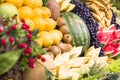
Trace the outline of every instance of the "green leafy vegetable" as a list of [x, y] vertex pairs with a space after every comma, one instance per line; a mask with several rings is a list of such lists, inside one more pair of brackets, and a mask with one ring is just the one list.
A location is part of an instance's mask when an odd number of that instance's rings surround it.
[[110, 0], [112, 4], [116, 7], [118, 7], [116, 8], [120, 10], [120, 0]]
[[84, 77], [84, 75], [80, 76], [78, 80], [117, 80], [118, 76], [119, 78], [120, 72], [120, 58], [116, 60], [110, 64], [105, 67], [99, 69], [95, 66], [94, 66], [91, 68], [89, 69], [91, 69], [90, 72], [91, 73], [85, 74], [88, 76]]
[[46, 75], [46, 80], [55, 80], [55, 78], [53, 74], [46, 68], [45, 67], [46, 73], [47, 77]]
[[105, 67], [105, 71], [108, 72], [109, 71], [117, 73], [120, 73], [120, 59], [116, 60], [107, 66]]
[[0, 75], [8, 71], [16, 62], [19, 58], [21, 54], [22, 50], [15, 50], [17, 51], [13, 51], [2, 54], [0, 54]]

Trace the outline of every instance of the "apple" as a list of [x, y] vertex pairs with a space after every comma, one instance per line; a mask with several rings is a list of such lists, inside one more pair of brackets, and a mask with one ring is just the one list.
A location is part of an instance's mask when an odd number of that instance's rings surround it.
[[0, 15], [2, 16], [6, 16], [10, 18], [14, 16], [14, 15], [18, 15], [18, 11], [16, 7], [12, 4], [6, 3], [2, 3], [0, 6]]

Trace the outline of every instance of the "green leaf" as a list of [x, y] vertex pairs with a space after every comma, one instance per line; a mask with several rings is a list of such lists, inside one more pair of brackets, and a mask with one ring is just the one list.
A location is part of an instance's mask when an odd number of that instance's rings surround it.
[[28, 59], [29, 58], [22, 56], [22, 58], [20, 62], [20, 67], [22, 70], [23, 71], [28, 68], [28, 63], [27, 65]]
[[51, 80], [55, 80], [55, 78], [53, 74], [47, 69], [45, 69], [46, 71], [46, 80], [50, 79]]
[[16, 62], [19, 58], [21, 54], [22, 50], [17, 50], [15, 51], [8, 52], [6, 53], [0, 54], [0, 75], [6, 72], [10, 69], [12, 68], [12, 67]]
[[105, 68], [106, 73], [107, 71], [111, 71], [116, 73], [120, 73], [120, 59], [119, 59], [117, 60], [116, 60], [107, 66]]
[[120, 10], [120, 0], [110, 0], [111, 3], [116, 7], [118, 7], [116, 8]]
[[42, 0], [43, 2], [43, 6], [45, 6], [45, 5], [48, 0]]
[[37, 36], [37, 35], [39, 31], [40, 30], [36, 29], [32, 31], [32, 35]]

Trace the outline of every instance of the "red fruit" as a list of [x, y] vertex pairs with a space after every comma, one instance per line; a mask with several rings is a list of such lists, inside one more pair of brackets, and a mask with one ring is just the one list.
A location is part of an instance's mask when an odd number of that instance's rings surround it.
[[41, 59], [42, 58], [42, 54], [39, 54], [38, 57], [38, 59]]
[[32, 33], [32, 30], [28, 30], [29, 33]]
[[26, 25], [24, 24], [22, 24], [22, 29], [26, 29]]
[[42, 62], [45, 62], [46, 60], [43, 56], [41, 59]]
[[26, 29], [24, 30], [28, 31], [30, 27], [24, 23], [23, 25], [22, 23], [22, 29]]
[[11, 28], [14, 30], [18, 29], [17, 28], [17, 24], [14, 24]]
[[3, 27], [0, 27], [0, 34], [3, 30]]
[[109, 40], [109, 42], [113, 41], [118, 39], [117, 34], [116, 36], [115, 30], [110, 37]]
[[111, 57], [114, 57], [120, 54], [118, 50], [116, 49], [114, 49], [114, 51], [111, 55]]
[[15, 38], [14, 40], [14, 37], [10, 36], [12, 37], [9, 37], [9, 40], [11, 43], [14, 42]]
[[4, 39], [3, 38], [0, 42], [2, 45], [6, 45], [6, 40]]
[[29, 30], [30, 26], [26, 24], [24, 25], [26, 25], [26, 29]]
[[25, 43], [23, 43], [18, 46], [21, 48], [27, 48], [27, 44]]
[[29, 67], [31, 68], [34, 68], [35, 66], [35, 64], [33, 63], [29, 63]]
[[104, 46], [104, 50], [105, 54], [110, 54], [114, 52], [114, 48], [111, 43], [107, 43], [105, 47]]
[[32, 53], [32, 48], [29, 47], [25, 49], [24, 52], [25, 53]]
[[115, 24], [113, 24], [109, 26], [108, 30], [116, 30], [116, 28]]
[[115, 33], [118, 39], [120, 39], [120, 29], [119, 29], [115, 31]]
[[27, 38], [30, 39], [32, 38], [32, 34], [28, 33], [30, 34], [27, 34]]
[[8, 34], [12, 33], [8, 30], [5, 32]]
[[20, 20], [24, 23], [25, 23], [25, 20], [24, 19]]
[[34, 61], [35, 63], [34, 58], [30, 58], [32, 59], [29, 59], [29, 63], [34, 63]]

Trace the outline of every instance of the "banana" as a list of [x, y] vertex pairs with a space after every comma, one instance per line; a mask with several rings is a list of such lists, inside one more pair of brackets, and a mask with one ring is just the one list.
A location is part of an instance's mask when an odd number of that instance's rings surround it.
[[[112, 17], [112, 12], [110, 8], [110, 5], [108, 5], [109, 3], [108, 2], [104, 0], [105, 1], [98, 1], [106, 7], [103, 9], [106, 14], [106, 17], [109, 19], [113, 18]], [[101, 7], [100, 6], [100, 8], [101, 8]]]
[[106, 27], [105, 24], [105, 23], [104, 19], [100, 18], [97, 14], [93, 13], [92, 14], [94, 18], [99, 24], [101, 26]]
[[92, 12], [92, 14], [95, 20], [99, 22], [101, 21], [100, 15], [99, 17], [97, 14], [96, 14]]
[[104, 1], [98, 0], [84, 0], [92, 12], [92, 14], [95, 20], [98, 21], [99, 25], [103, 26], [104, 27], [109, 27], [109, 26], [111, 22], [112, 17], [112, 15], [113, 17], [112, 12], [110, 8], [111, 4], [110, 3], [109, 4], [110, 0], [105, 1], [105, 0]]
[[96, 14], [102, 18], [103, 17], [100, 13], [99, 9], [98, 8], [95, 4], [90, 4], [92, 5], [88, 5], [91, 11], [96, 13]]
[[106, 27], [105, 20], [106, 19], [102, 18], [93, 12], [92, 13], [92, 14], [94, 18], [98, 23], [100, 26]]
[[106, 18], [107, 17], [104, 17], [105, 21], [106, 27], [109, 27], [111, 23], [111, 20]]
[[91, 2], [97, 4], [99, 6], [103, 7], [105, 9], [107, 8], [97, 0], [90, 0], [87, 2]]

